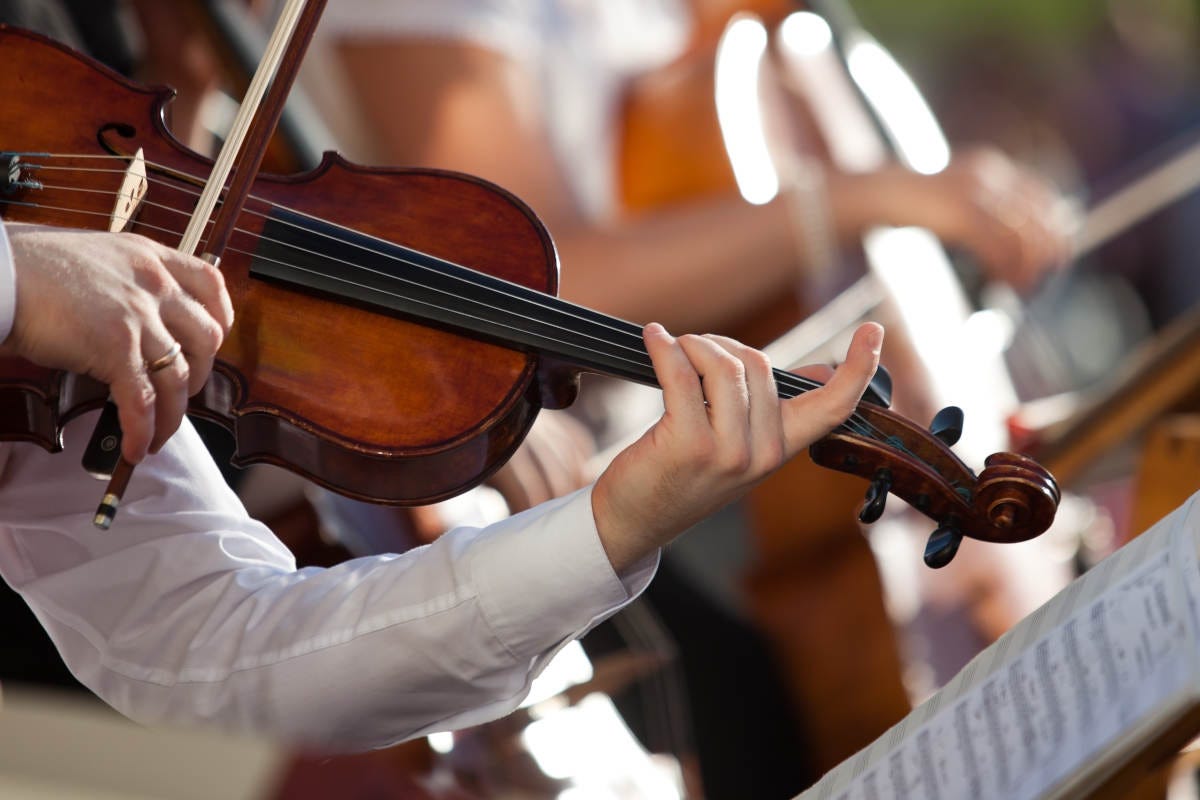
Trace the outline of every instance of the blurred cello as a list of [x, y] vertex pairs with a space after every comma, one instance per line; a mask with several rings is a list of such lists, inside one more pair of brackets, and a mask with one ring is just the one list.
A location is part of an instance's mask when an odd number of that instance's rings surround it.
[[[625, 213], [634, 214], [696, 198], [735, 192], [741, 178], [714, 103], [725, 74], [740, 77], [741, 84], [723, 91], [740, 99], [787, 85], [786, 113], [791, 139], [802, 155], [850, 171], [867, 171], [890, 159], [913, 158], [885, 136], [886, 126], [875, 116], [849, 74], [841, 50], [853, 42], [887, 66], [886, 52], [854, 26], [841, 5], [810, 3], [825, 15], [797, 14], [794, 2], [727, 2], [694, 2], [697, 16], [692, 46], [676, 64], [635, 84], [625, 102], [619, 182]], [[909, 706], [896, 636], [884, 605], [881, 582], [872, 553], [850, 513], [863, 499], [862, 483], [824, 474], [798, 459], [753, 491], [746, 504], [759, 563], [748, 577], [747, 590], [758, 625], [770, 636], [790, 683], [794, 702], [812, 746], [811, 767], [820, 772], [840, 762], [904, 715]], [[945, 256], [933, 238], [916, 231], [871, 233], [861, 250], [804, 284], [797, 270], [797, 292], [785, 295], [726, 332], [762, 347], [783, 334], [866, 271], [877, 275], [891, 268], [892, 278], [875, 281], [897, 292], [896, 270], [929, 267], [935, 274], [911, 281], [927, 293], [933, 281], [939, 321], [966, 318], [967, 304]], [[1003, 441], [1002, 410], [1016, 399], [996, 358], [944, 393], [961, 399], [963, 386], [976, 384], [969, 401], [973, 419], [963, 442], [988, 449]], [[782, 30], [785, 42], [790, 25], [794, 42], [773, 52], [772, 71], [763, 76], [758, 66], [720, 67], [716, 54], [737, 34], [751, 61], [767, 47], [766, 29]], [[923, 106], [930, 129], [925, 151], [948, 150]], [[758, 26], [729, 21], [736, 11], [753, 11], [767, 24]], [[796, 507], [805, 509], [804, 525], [797, 523]], [[849, 631], [854, 633], [853, 648], [843, 644]], [[1000, 408], [976, 414], [987, 403]], [[755, 105], [740, 103], [743, 116]]]

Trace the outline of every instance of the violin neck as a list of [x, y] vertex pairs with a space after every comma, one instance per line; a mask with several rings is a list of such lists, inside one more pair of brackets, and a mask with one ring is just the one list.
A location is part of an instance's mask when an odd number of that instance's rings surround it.
[[[251, 275], [396, 317], [415, 319], [513, 349], [548, 357], [580, 369], [659, 387], [638, 325], [567, 302], [554, 296], [295, 212], [275, 209], [267, 221], [252, 258]], [[792, 397], [799, 393], [790, 374], [775, 370], [781, 397]]]

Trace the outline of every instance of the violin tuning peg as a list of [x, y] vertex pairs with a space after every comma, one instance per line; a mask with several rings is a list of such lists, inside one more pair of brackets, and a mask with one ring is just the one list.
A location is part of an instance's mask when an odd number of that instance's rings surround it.
[[930, 425], [930, 430], [933, 435], [948, 446], [952, 446], [961, 438], [964, 422], [964, 413], [958, 406], [947, 406], [939, 411], [934, 417]]
[[893, 386], [890, 374], [883, 366], [879, 365], [862, 397], [864, 401], [886, 408], [890, 408], [892, 400], [892, 390]]
[[963, 537], [959, 530], [947, 524], [942, 524], [931, 534], [925, 548], [924, 559], [927, 566], [934, 569], [939, 569], [949, 564], [956, 554]]
[[877, 472], [866, 493], [865, 499], [858, 515], [859, 521], [868, 524], [872, 523], [878, 520], [884, 511], [887, 497], [892, 485], [892, 476], [889, 470], [882, 469]]

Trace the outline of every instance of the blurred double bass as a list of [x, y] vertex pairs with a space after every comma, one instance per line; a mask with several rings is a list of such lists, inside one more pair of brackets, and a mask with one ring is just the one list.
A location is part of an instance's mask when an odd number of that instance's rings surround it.
[[[868, 171], [892, 159], [922, 167], [948, 156], [948, 147], [918, 93], [885, 51], [858, 27], [848, 8], [838, 2], [809, 2], [806, 7], [782, 0], [714, 0], [692, 3], [697, 16], [690, 50], [669, 68], [639, 81], [625, 99], [618, 182], [625, 213], [632, 215], [710, 195], [748, 194], [738, 158], [753, 166], [772, 155], [737, 153], [737, 147], [762, 147], [764, 135], [742, 146], [720, 115], [719, 96], [734, 99], [732, 126], [770, 125], [770, 110], [784, 118], [785, 144], [800, 161], [814, 160], [848, 172]], [[809, 767], [819, 774], [856, 752], [909, 710], [898, 640], [885, 606], [882, 584], [871, 548], [852, 518], [864, 499], [864, 483], [820, 470], [805, 459], [794, 460], [752, 492], [745, 503], [758, 559], [745, 583], [755, 622], [772, 641], [811, 749]], [[909, 330], [908, 352], [885, 351], [884, 360], [903, 358], [903, 367], [930, 370], [932, 379], [948, 377], [914, 360], [911, 353], [946, 350], [946, 326], [961, 326], [970, 309], [945, 252], [926, 232], [877, 230], [867, 235], [862, 247], [831, 260], [828, 252], [809, 252], [816, 264], [806, 281], [797, 269], [796, 293], [784, 295], [725, 332], [767, 350], [842, 290], [869, 288]], [[1015, 394], [998, 355], [953, 362], [956, 383], [933, 391], [970, 409], [963, 441], [978, 456], [1005, 444], [1003, 417], [1015, 404]], [[864, 61], [907, 102], [907, 129], [878, 114], [847, 67], [850, 57]], [[794, 359], [811, 358], [811, 350], [802, 346]], [[889, 327], [889, 343], [895, 342], [897, 329]]]

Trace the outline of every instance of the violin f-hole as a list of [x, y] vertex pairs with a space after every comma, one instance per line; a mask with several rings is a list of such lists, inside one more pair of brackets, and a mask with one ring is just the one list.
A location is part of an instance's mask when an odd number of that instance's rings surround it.
[[97, 141], [101, 147], [112, 155], [127, 157], [131, 155], [128, 151], [117, 147], [109, 142], [106, 134], [113, 133], [124, 139], [133, 140], [137, 134], [137, 128], [129, 123], [112, 122], [102, 125], [97, 131]]

